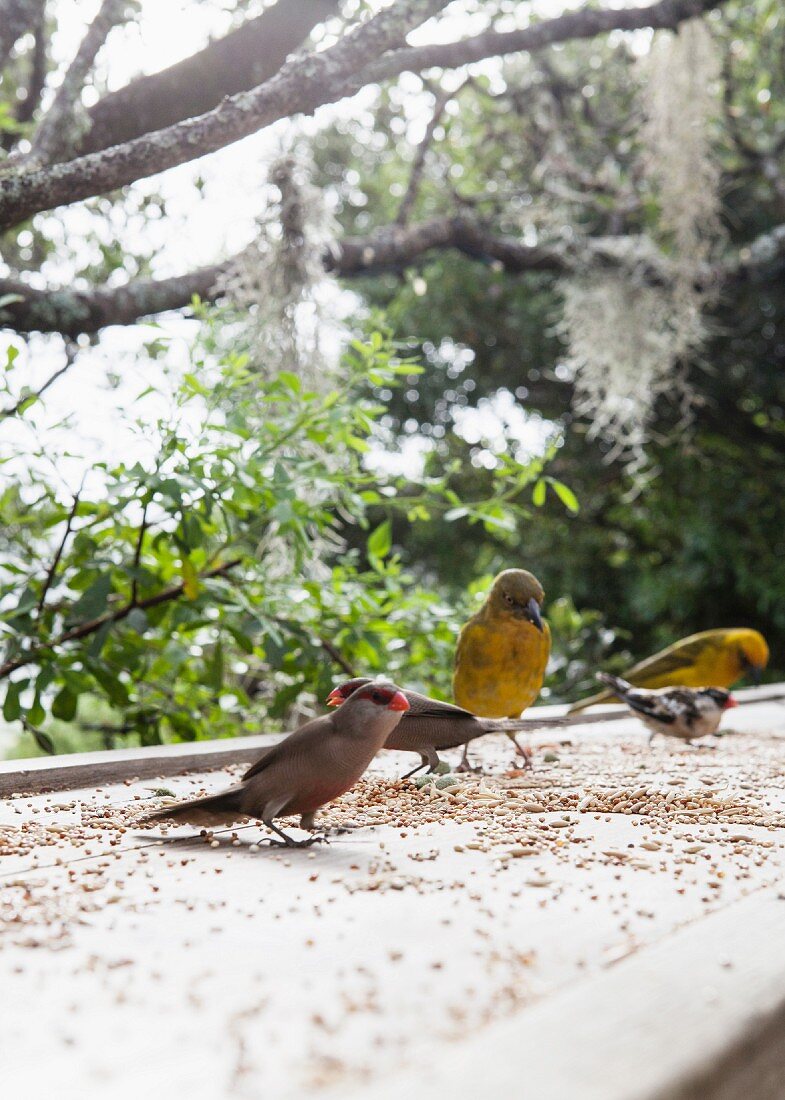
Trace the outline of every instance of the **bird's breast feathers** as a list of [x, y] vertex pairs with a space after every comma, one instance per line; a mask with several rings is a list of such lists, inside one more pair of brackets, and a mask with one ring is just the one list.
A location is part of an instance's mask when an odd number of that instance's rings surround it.
[[469, 622], [462, 632], [456, 656], [454, 690], [456, 702], [483, 717], [502, 717], [516, 715], [535, 701], [541, 688], [550, 650], [550, 633], [546, 623], [542, 632], [531, 623], [511, 619], [495, 623]]

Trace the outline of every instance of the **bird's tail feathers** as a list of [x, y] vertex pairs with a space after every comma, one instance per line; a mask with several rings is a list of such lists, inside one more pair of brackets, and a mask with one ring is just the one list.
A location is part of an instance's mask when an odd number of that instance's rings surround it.
[[566, 727], [571, 724], [566, 718], [552, 716], [536, 718], [536, 709], [525, 717], [501, 719], [489, 723], [488, 732], [496, 732], [507, 733], [523, 731], [533, 731], [539, 729]]
[[606, 672], [598, 672], [595, 677], [613, 691], [613, 693], [621, 697], [632, 689], [632, 685], [624, 679]]
[[611, 701], [621, 690], [628, 690], [631, 686], [627, 681], [609, 674], [602, 672], [597, 674], [598, 679], [609, 685], [610, 690], [604, 690], [571, 704], [567, 711], [568, 715], [574, 714], [595, 705]]
[[195, 825], [207, 825], [221, 823], [238, 810], [243, 787], [238, 786], [216, 794], [188, 800], [159, 808], [144, 815], [137, 820], [139, 824], [163, 820], [172, 820]]

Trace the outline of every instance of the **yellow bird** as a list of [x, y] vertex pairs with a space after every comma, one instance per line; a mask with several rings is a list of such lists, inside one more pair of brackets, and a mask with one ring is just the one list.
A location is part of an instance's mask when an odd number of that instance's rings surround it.
[[[728, 688], [748, 674], [757, 682], [769, 659], [769, 649], [764, 637], [757, 631], [745, 628], [709, 629], [679, 641], [636, 665], [623, 675], [633, 686], [654, 689], [668, 687], [711, 687]], [[572, 712], [616, 698], [611, 691], [603, 691], [573, 704], [568, 710]]]
[[[550, 652], [551, 638], [548, 624], [540, 617], [544, 593], [539, 581], [528, 571], [510, 568], [497, 576], [482, 608], [466, 623], [458, 639], [453, 680], [453, 692], [456, 703], [477, 715], [490, 718], [517, 717], [536, 700], [540, 692]], [[507, 734], [527, 760], [529, 753], [517, 742], [512, 734]]]

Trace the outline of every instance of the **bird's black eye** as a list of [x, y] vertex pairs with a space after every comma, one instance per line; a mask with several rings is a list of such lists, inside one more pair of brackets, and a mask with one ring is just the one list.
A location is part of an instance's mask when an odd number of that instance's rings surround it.
[[373, 702], [380, 703], [385, 702], [381, 692], [375, 691], [372, 695]]
[[511, 605], [514, 603], [513, 597], [509, 594], [505, 592], [504, 597], [505, 602]]

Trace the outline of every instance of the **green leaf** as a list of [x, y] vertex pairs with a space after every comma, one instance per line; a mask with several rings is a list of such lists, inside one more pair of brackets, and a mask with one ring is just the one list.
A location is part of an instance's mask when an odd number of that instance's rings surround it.
[[140, 634], [144, 634], [147, 630], [149, 626], [149, 621], [145, 612], [140, 608], [134, 608], [128, 615], [126, 621], [129, 628], [134, 631]]
[[99, 616], [106, 610], [108, 598], [112, 590], [112, 582], [110, 574], [106, 573], [98, 577], [87, 589], [76, 603], [71, 606], [68, 613], [68, 621], [73, 622], [81, 622], [93, 619]]
[[88, 647], [87, 653], [89, 658], [94, 659], [99, 657], [107, 641], [112, 630], [112, 622], [105, 622], [93, 636]]
[[199, 593], [200, 588], [198, 574], [196, 569], [190, 559], [185, 558], [182, 563], [181, 571], [183, 584], [183, 591], [187, 599], [191, 600], [195, 600]]
[[302, 387], [301, 380], [299, 376], [289, 371], [281, 371], [278, 375], [278, 380], [294, 394], [300, 394]]
[[392, 547], [392, 527], [391, 522], [388, 518], [372, 532], [367, 541], [367, 548], [369, 556], [382, 560], [388, 555]]
[[207, 660], [205, 669], [208, 684], [216, 692], [220, 691], [223, 684], [224, 670], [224, 660], [222, 643], [218, 641], [213, 648]]
[[39, 696], [36, 692], [33, 703], [26, 716], [29, 723], [33, 725], [37, 725], [44, 721], [45, 717], [45, 712]]
[[20, 698], [21, 692], [26, 683], [25, 681], [9, 682], [6, 692], [2, 713], [5, 721], [10, 722], [17, 720], [20, 716], [22, 711]]
[[534, 486], [532, 494], [532, 502], [536, 507], [540, 507], [545, 503], [547, 487], [546, 481], [542, 478], [537, 480]]
[[14, 617], [25, 614], [34, 608], [37, 604], [39, 598], [36, 592], [28, 586], [21, 595], [16, 607], [11, 614]]
[[66, 722], [72, 722], [76, 714], [78, 700], [75, 694], [67, 687], [63, 687], [55, 697], [52, 704], [51, 711], [54, 717]]
[[548, 478], [549, 481], [560, 500], [570, 512], [577, 513], [579, 510], [579, 503], [577, 498], [573, 491], [563, 483], [553, 478]]
[[119, 707], [125, 707], [129, 700], [127, 688], [117, 677], [107, 669], [98, 665], [90, 664], [90, 672], [95, 680], [103, 690], [111, 702]]
[[29, 731], [37, 745], [43, 752], [49, 755], [56, 754], [55, 746], [50, 736], [40, 729], [33, 727], [29, 727]]

